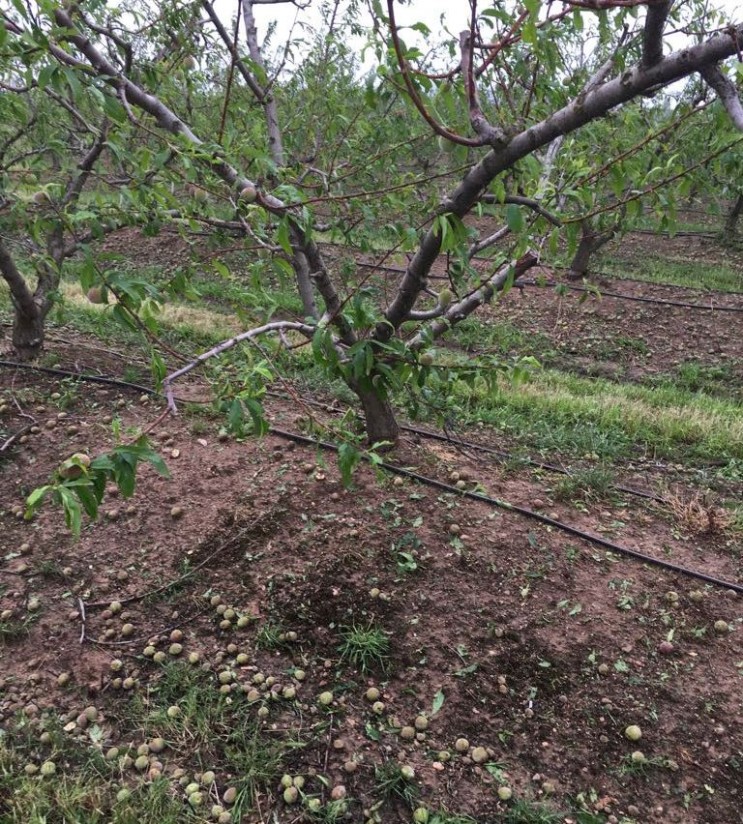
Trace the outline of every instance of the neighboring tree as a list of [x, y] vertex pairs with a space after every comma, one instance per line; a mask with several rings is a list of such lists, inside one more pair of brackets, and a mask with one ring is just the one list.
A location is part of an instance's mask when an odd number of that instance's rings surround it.
[[738, 194], [730, 207], [725, 220], [724, 233], [728, 239], [734, 239], [738, 237], [739, 229], [739, 221], [740, 217], [743, 212], [743, 192], [738, 191]]
[[[560, 236], [561, 224], [580, 226], [580, 220], [555, 218], [540, 200], [549, 146], [556, 140], [574, 136], [624, 106], [629, 108], [698, 73], [712, 87], [737, 129], [743, 130], [743, 108], [724, 62], [738, 54], [743, 22], [713, 20], [702, 1], [673, 5], [669, 0], [577, 0], [557, 6], [527, 0], [523, 6], [470, 2], [470, 16], [459, 39], [457, 65], [437, 74], [415, 46], [404, 43], [395, 15], [406, 4], [373, 0], [372, 5], [380, 37], [378, 83], [366, 87], [369, 97], [404, 92], [404, 98], [438, 137], [452, 144], [451, 160], [461, 164], [460, 180], [443, 195], [434, 181], [398, 177], [387, 181], [384, 190], [429, 188], [430, 193], [411, 214], [392, 213], [396, 250], [408, 255], [405, 271], [380, 305], [371, 303], [363, 293], [347, 289], [316, 241], [315, 198], [307, 198], [300, 185], [313, 164], [296, 157], [284, 139], [282, 154], [294, 164], [254, 178], [249, 176], [242, 145], [215, 132], [198, 134], [199, 117], [190, 118], [174, 85], [151, 59], [157, 47], [124, 36], [132, 9], [100, 10], [97, 24], [74, 6], [46, 3], [38, 19], [17, 9], [9, 38], [40, 43], [65, 72], [75, 74], [79, 87], [75, 98], [97, 98], [147, 134], [159, 129], [181, 168], [198, 168], [211, 189], [216, 178], [225, 183], [239, 224], [243, 203], [264, 213], [263, 232], [274, 232], [269, 245], [293, 267], [298, 283], [308, 273], [322, 309], [319, 321], [273, 321], [242, 336], [292, 329], [312, 338], [314, 351], [330, 372], [343, 378], [361, 400], [370, 441], [396, 442], [398, 429], [389, 393], [411, 377], [425, 382], [429, 366], [425, 351], [435, 339], [466, 318], [538, 261], [537, 245]], [[558, 81], [585, 32], [590, 32], [608, 68], [594, 76]], [[268, 107], [267, 73], [252, 54], [250, 73], [260, 74], [260, 92], [252, 91], [263, 110], [267, 145], [274, 155], [278, 148]], [[443, 253], [449, 260], [450, 287], [434, 292], [429, 276]], [[665, 39], [681, 27], [693, 27], [699, 41], [670, 52]], [[495, 232], [468, 222], [473, 212], [500, 217], [502, 224]], [[188, 17], [193, 5], [163, 4], [163, 14]], [[564, 200], [591, 204], [590, 182]], [[489, 248], [492, 263], [486, 271], [473, 265], [473, 257]], [[355, 204], [378, 195], [367, 192], [338, 195]], [[331, 202], [336, 182], [328, 178], [328, 192], [319, 201]], [[559, 156], [568, 156], [569, 145], [562, 145]], [[619, 195], [615, 205], [622, 206], [628, 198]], [[230, 46], [232, 62], [242, 62]], [[390, 157], [391, 172], [401, 173]], [[600, 159], [612, 166], [613, 156]], [[578, 215], [585, 220], [594, 209]]]
[[[44, 321], [53, 303], [64, 261], [73, 254], [92, 230], [81, 227], [78, 209], [80, 198], [103, 152], [111, 126], [104, 115], [92, 123], [65, 98], [63, 72], [53, 63], [40, 68], [37, 80], [27, 85], [5, 82], [0, 100], [3, 138], [0, 147], [0, 174], [4, 180], [0, 218], [0, 273], [8, 284], [14, 308], [12, 343], [20, 359], [30, 359], [40, 351], [44, 338]], [[7, 236], [11, 234], [23, 234], [27, 254], [32, 264], [35, 285], [29, 285], [19, 269]], [[52, 167], [42, 184], [38, 174], [42, 168], [47, 172]], [[66, 107], [49, 105], [56, 100], [63, 102]]]
[[2, 201], [0, 205], [0, 274], [7, 283], [14, 311], [12, 345], [19, 360], [36, 358], [44, 344], [45, 320], [59, 297], [58, 289], [67, 262], [77, 254], [86, 261], [77, 267], [82, 287], [91, 302], [105, 303], [111, 290], [119, 300], [115, 312], [130, 323], [137, 322], [136, 314], [156, 292], [150, 285], [112, 274], [110, 278], [89, 252], [105, 235], [132, 223], [147, 224], [164, 193], [155, 194], [152, 185], [173, 157], [168, 153], [158, 157], [148, 148], [146, 135], [131, 126], [123, 109], [105, 95], [84, 93], [74, 68], [60, 65], [57, 59], [33, 42], [7, 36], [21, 34], [23, 28], [6, 19], [0, 51], [0, 178], [2, 182]]

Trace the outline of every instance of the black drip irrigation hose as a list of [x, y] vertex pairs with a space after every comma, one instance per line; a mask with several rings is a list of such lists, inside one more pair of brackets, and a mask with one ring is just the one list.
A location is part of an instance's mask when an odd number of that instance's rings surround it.
[[[558, 466], [530, 458], [522, 458], [490, 446], [453, 437], [447, 433], [443, 434], [401, 423], [400, 429], [406, 432], [453, 445], [453, 446], [496, 456], [503, 461], [509, 461], [516, 460], [523, 464], [568, 477], [574, 477], [571, 471]], [[612, 484], [611, 489], [661, 504], [668, 503], [663, 497], [647, 491], [617, 484]], [[332, 414], [341, 414], [339, 410], [327, 404], [309, 399], [304, 399], [304, 403], [321, 409]], [[284, 400], [291, 400], [290, 396], [268, 390], [265, 394]]]
[[[526, 508], [476, 492], [458, 489], [451, 485], [386, 462], [374, 463], [375, 466], [396, 475], [410, 479], [454, 495], [458, 495], [527, 517], [620, 555], [711, 584], [743, 595], [743, 585], [728, 581], [666, 561], [609, 541], [595, 534], [589, 533]], [[337, 452], [339, 448], [333, 444], [276, 428], [271, 426], [270, 433], [288, 440], [305, 445], [319, 447], [325, 450]]]
[[[454, 486], [386, 462], [382, 462], [375, 465], [393, 474], [410, 479], [454, 495], [458, 495], [527, 517], [618, 554], [726, 589], [743, 595], [743, 585], [727, 581], [656, 558], [612, 542], [592, 533], [588, 533], [529, 509], [480, 493], [458, 489]], [[101, 376], [79, 374], [65, 370], [0, 360], [0, 367], [20, 368], [107, 385], [133, 389], [152, 396], [162, 395], [158, 391], [144, 386]], [[304, 445], [319, 447], [327, 451], [338, 452], [339, 446], [270, 426], [269, 432], [274, 435]], [[443, 436], [436, 436], [446, 440], [452, 440]]]
[[685, 230], [674, 232], [673, 233], [667, 230], [661, 231], [656, 231], [648, 229], [630, 229], [627, 234], [638, 234], [651, 236], [668, 238], [679, 237], [701, 237], [707, 239], [714, 239], [720, 235], [712, 231], [699, 231]]
[[19, 362], [0, 360], [0, 367], [40, 372], [58, 377], [71, 378], [83, 381], [129, 389], [153, 396], [161, 395], [161, 393], [149, 387], [117, 379], [94, 375], [74, 372], [67, 370]]
[[[494, 455], [504, 460], [520, 460], [527, 465], [542, 469], [546, 471], [573, 478], [573, 473], [561, 467], [529, 458], [519, 459], [515, 456], [489, 446], [456, 438], [446, 434], [441, 434], [406, 425], [400, 425], [402, 430], [429, 438], [433, 440], [449, 443], [455, 446]], [[662, 504], [667, 502], [662, 497], [646, 491], [635, 488], [612, 484], [611, 489]]]
[[[717, 306], [692, 303], [656, 298], [651, 298], [629, 295], [602, 290], [597, 290], [602, 297], [611, 297], [624, 300], [691, 309], [721, 312], [743, 313], [743, 307], [733, 306]], [[520, 279], [513, 284], [517, 287], [526, 286], [546, 287], [553, 288], [557, 286], [573, 291], [585, 293], [596, 293], [595, 289], [574, 285], [562, 283], [552, 280], [539, 281], [532, 279]]]
[[[743, 307], [731, 306], [717, 306], [630, 295], [599, 289], [599, 295], [617, 299], [691, 309], [721, 312], [743, 313]], [[527, 286], [547, 287], [552, 288], [560, 286], [573, 291], [595, 293], [596, 290], [552, 280], [546, 280], [541, 282], [531, 279], [519, 279], [513, 283], [513, 287], [521, 289]], [[402, 274], [407, 270], [397, 267], [393, 267], [362, 262], [357, 262], [356, 266]], [[627, 279], [637, 283], [645, 283], [645, 281]], [[671, 286], [674, 284], [649, 284], [652, 285]], [[719, 294], [743, 294], [725, 292]], [[555, 267], [551, 268], [567, 269], [567, 267]], [[596, 273], [605, 275], [608, 273]]]
[[[454, 437], [447, 432], [443, 434], [401, 423], [400, 430], [434, 440], [450, 444], [456, 447], [492, 455], [504, 461], [516, 460], [523, 464], [568, 477], [574, 477], [572, 472], [562, 467], [526, 457], [522, 458], [490, 446]], [[647, 491], [617, 484], [612, 484], [611, 489], [661, 504], [667, 503], [663, 497]], [[341, 411], [327, 404], [304, 398], [304, 403], [321, 409], [332, 414], [339, 414]], [[292, 400], [288, 395], [269, 391], [265, 394], [284, 400]]]
[[[66, 378], [71, 378], [94, 383], [130, 389], [156, 397], [163, 397], [162, 393], [149, 387], [108, 377], [77, 373], [66, 370], [23, 363], [0, 360], [0, 367], [14, 368], [40, 372]], [[495, 455], [503, 460], [511, 460], [515, 456], [488, 446], [455, 438], [408, 425], [402, 425], [401, 430], [476, 451]], [[667, 502], [662, 497], [636, 488], [619, 485], [611, 485], [615, 490], [641, 498], [663, 504]], [[522, 461], [528, 465], [571, 478], [572, 473], [558, 466], [528, 458]], [[311, 405], [320, 406], [328, 411], [337, 411], [317, 402], [305, 401]], [[267, 392], [271, 396], [287, 398], [277, 393]]]

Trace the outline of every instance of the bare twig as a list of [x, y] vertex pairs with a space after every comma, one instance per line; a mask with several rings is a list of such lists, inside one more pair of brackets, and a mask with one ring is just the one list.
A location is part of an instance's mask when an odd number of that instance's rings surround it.
[[86, 614], [85, 605], [82, 599], [78, 598], [78, 607], [81, 620], [81, 630], [79, 642], [82, 646], [86, 638]]
[[13, 443], [31, 429], [36, 424], [35, 420], [18, 430], [5, 440], [1, 446], [0, 444], [0, 453], [7, 451]]

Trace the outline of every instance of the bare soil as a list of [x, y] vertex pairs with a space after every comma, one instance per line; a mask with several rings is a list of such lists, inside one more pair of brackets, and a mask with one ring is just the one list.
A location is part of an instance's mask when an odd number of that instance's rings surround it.
[[[141, 653], [149, 641], [166, 650], [172, 629], [184, 632], [184, 655], [195, 650], [211, 671], [230, 664], [247, 690], [259, 672], [296, 687], [297, 699], [274, 702], [265, 729], [300, 734], [322, 711], [315, 700], [322, 690], [333, 690], [329, 729], [292, 755], [291, 771], [346, 785], [353, 822], [377, 800], [373, 767], [393, 758], [413, 766], [425, 805], [471, 815], [481, 822], [502, 821], [509, 807], [495, 791], [506, 782], [517, 797], [542, 802], [558, 811], [584, 807], [610, 821], [714, 824], [743, 822], [743, 603], [734, 592], [633, 561], [519, 514], [363, 466], [344, 489], [333, 456], [275, 435], [242, 442], [218, 438], [220, 421], [206, 415], [169, 417], [155, 427], [153, 438], [173, 476], [165, 480], [145, 466], [130, 501], [110, 492], [100, 519], [73, 541], [58, 510], [48, 506], [29, 522], [18, 514], [26, 496], [74, 451], [101, 453], [113, 445], [112, 420], [120, 420], [122, 436], [151, 425], [163, 409], [157, 401], [113, 388], [63, 382], [36, 372], [2, 370], [0, 443], [32, 423], [36, 426], [0, 453], [0, 609], [20, 632], [0, 642], [0, 721], [5, 728], [47, 713], [67, 721], [93, 702], [102, 713], [103, 749], [132, 737], [126, 707], [133, 694], [116, 687], [110, 661], [120, 659], [143, 701], [161, 677], [162, 668]], [[734, 582], [743, 582], [740, 534], [684, 519], [684, 511], [624, 495], [603, 500], [559, 501], [550, 474], [506, 467], [486, 456], [409, 434], [391, 459], [428, 477], [451, 483], [457, 476], [492, 495], [645, 553]], [[691, 355], [741, 371], [741, 314], [679, 310], [604, 298], [579, 305], [576, 298], [534, 288], [510, 295], [497, 309], [524, 329], [549, 337], [562, 356], [611, 363], [625, 379], [670, 369]], [[388, 666], [362, 674], [339, 651], [345, 629], [380, 626], [391, 639]], [[120, 375], [121, 360], [70, 334], [59, 350], [62, 367], [93, 366]], [[268, 408], [273, 426], [299, 433], [307, 418], [302, 406], [274, 399]], [[605, 359], [586, 353], [588, 342], [615, 338], [618, 331], [648, 348]], [[260, 821], [298, 821], [274, 785], [263, 787]], [[692, 301], [685, 290], [612, 282], [612, 288], [628, 294]], [[246, 627], [224, 629], [206, 597], [216, 595], [250, 620]], [[165, 772], [199, 765], [199, 752], [182, 748], [162, 754]], [[430, 726], [409, 741], [399, 735], [420, 714], [428, 715]], [[369, 686], [379, 686], [385, 709], [377, 715], [364, 695]], [[410, 820], [398, 803], [382, 807], [383, 821]], [[282, 642], [265, 648], [265, 628], [281, 630]], [[227, 647], [232, 642], [250, 657], [241, 667]], [[643, 737], [635, 743], [624, 736], [628, 725], [640, 725]], [[733, 305], [739, 297], [714, 295], [715, 305]], [[485, 764], [473, 761], [473, 747], [486, 748]], [[460, 755], [453, 745], [463, 736], [472, 746]], [[293, 683], [290, 672], [304, 668], [307, 678]], [[618, 481], [652, 484], [634, 473]], [[216, 779], [222, 787], [239, 777], [224, 773]], [[121, 637], [123, 623], [134, 624], [134, 636]], [[349, 758], [359, 763], [352, 775], [343, 768]], [[69, 685], [57, 685], [61, 673], [70, 673]], [[631, 761], [640, 749], [646, 762]]]

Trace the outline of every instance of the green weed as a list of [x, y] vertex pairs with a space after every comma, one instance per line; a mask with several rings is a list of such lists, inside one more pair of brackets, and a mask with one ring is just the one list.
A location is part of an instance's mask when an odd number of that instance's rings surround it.
[[442, 811], [439, 811], [434, 813], [429, 819], [429, 824], [479, 824], [476, 820], [470, 816]]
[[403, 767], [395, 762], [389, 761], [375, 768], [376, 793], [385, 800], [390, 800], [396, 798], [401, 800], [410, 807], [414, 805], [419, 793], [418, 787], [410, 778], [405, 775]]
[[563, 814], [544, 804], [530, 801], [523, 799], [518, 799], [509, 808], [503, 819], [504, 824], [560, 824], [563, 820]]
[[385, 673], [389, 665], [390, 643], [388, 633], [370, 623], [365, 626], [358, 626], [354, 624], [342, 631], [342, 641], [338, 649], [341, 655], [341, 661], [365, 674], [377, 667]]
[[554, 488], [554, 493], [557, 498], [564, 501], [604, 499], [611, 496], [614, 479], [613, 472], [606, 466], [601, 465], [577, 470], [568, 475], [561, 476]]
[[724, 292], [735, 292], [743, 290], [743, 273], [738, 269], [718, 263], [706, 266], [696, 261], [675, 259], [671, 257], [661, 257], [649, 254], [644, 249], [642, 254], [632, 252], [625, 254], [626, 248], [619, 254], [614, 253], [601, 256], [597, 261], [596, 268], [620, 278], [628, 278], [645, 282]]

